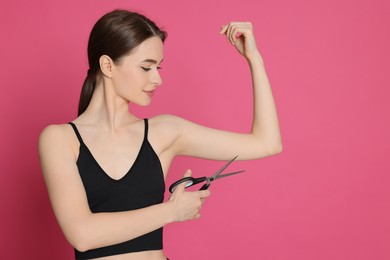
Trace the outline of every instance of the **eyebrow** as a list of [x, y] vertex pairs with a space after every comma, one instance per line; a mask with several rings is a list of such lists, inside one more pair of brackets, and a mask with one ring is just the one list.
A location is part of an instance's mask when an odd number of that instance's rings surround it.
[[151, 59], [146, 59], [141, 62], [146, 62], [154, 64], [158, 64], [162, 62], [164, 60], [162, 59], [159, 63], [157, 60]]

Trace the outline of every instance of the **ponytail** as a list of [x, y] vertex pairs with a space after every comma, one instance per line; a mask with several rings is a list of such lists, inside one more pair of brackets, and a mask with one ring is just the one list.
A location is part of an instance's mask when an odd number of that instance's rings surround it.
[[91, 100], [95, 87], [96, 82], [95, 81], [94, 76], [88, 69], [88, 74], [85, 79], [83, 84], [80, 96], [78, 111], [78, 116], [79, 116], [85, 111], [89, 104]]

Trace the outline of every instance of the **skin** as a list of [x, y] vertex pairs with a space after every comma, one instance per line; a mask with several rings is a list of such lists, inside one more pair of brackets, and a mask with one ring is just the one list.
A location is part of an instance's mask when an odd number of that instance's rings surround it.
[[[106, 213], [92, 213], [89, 208], [85, 191], [79, 175], [76, 163], [79, 150], [79, 141], [69, 124], [51, 125], [44, 129], [39, 139], [39, 149], [43, 173], [54, 212], [63, 232], [71, 245], [80, 251], [116, 244], [140, 236], [170, 223], [200, 218], [201, 205], [210, 194], [210, 190], [187, 192], [183, 185], [177, 187], [169, 199], [164, 203], [133, 211]], [[73, 121], [77, 126], [84, 141], [103, 170], [113, 179], [120, 179], [133, 164], [142, 142], [144, 129], [144, 122], [128, 111], [129, 102], [144, 106], [149, 105], [154, 91], [162, 82], [158, 70], [163, 57], [163, 44], [157, 36], [146, 40], [128, 55], [121, 58], [116, 64], [107, 56], [100, 57], [100, 66], [101, 70], [91, 102], [86, 111]], [[216, 160], [229, 160], [238, 154], [240, 160], [256, 159], [276, 154], [282, 151], [282, 144], [277, 115], [270, 85], [265, 70], [263, 61], [256, 44], [251, 23], [243, 22], [232, 22], [223, 26], [220, 31], [236, 49], [248, 62], [252, 76], [254, 101], [252, 129], [250, 133], [235, 133], [204, 127], [172, 115], [161, 115], [149, 119], [149, 140], [161, 162], [165, 177], [174, 156], [183, 155]], [[102, 259], [151, 260], [165, 260], [164, 252], [157, 250], [111, 256]], [[183, 175], [190, 176], [192, 172], [188, 171]]]

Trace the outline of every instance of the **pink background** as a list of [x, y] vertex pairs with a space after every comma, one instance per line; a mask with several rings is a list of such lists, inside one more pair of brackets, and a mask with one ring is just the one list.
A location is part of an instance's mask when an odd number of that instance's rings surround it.
[[[128, 8], [148, 15], [168, 31], [162, 75], [164, 81], [149, 108], [132, 108], [141, 118], [163, 113], [171, 113], [208, 126], [235, 131], [250, 130], [251, 110], [251, 90], [249, 70], [245, 62], [218, 32], [221, 25], [232, 20], [249, 20], [253, 22], [259, 47], [265, 61], [277, 104], [285, 149], [281, 155], [260, 160], [235, 163], [231, 169], [246, 169], [247, 173], [217, 182], [211, 187], [213, 194], [204, 206], [201, 220], [169, 225], [165, 230], [165, 251], [171, 259], [261, 259], [265, 260], [294, 259], [305, 260], [340, 259], [390, 259], [390, 165], [389, 161], [390, 149], [390, 75], [389, 71], [390, 45], [390, 2], [386, 0], [326, 1], [297, 0], [183, 1], [96, 1], [48, 1], [1, 1], [0, 6], [1, 41], [0, 148], [1, 213], [0, 218], [0, 259], [72, 259], [73, 251], [64, 238], [52, 212], [39, 164], [37, 141], [40, 131], [48, 124], [69, 122], [75, 117], [81, 85], [87, 71], [86, 44], [91, 27], [101, 15], [115, 8]], [[172, 166], [166, 185], [181, 177], [185, 168], [191, 168], [196, 176], [210, 174], [223, 163], [177, 157]]]

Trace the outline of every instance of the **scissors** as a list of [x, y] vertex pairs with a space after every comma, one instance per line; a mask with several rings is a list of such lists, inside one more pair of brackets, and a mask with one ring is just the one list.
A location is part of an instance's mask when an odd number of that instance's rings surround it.
[[207, 190], [210, 185], [212, 181], [225, 177], [226, 177], [240, 173], [245, 171], [243, 170], [229, 173], [220, 175], [238, 156], [236, 156], [231, 160], [227, 163], [213, 175], [209, 177], [201, 177], [197, 178], [191, 177], [185, 177], [175, 182], [169, 187], [169, 190], [172, 194], [175, 188], [175, 187], [182, 183], [186, 183], [185, 188], [201, 183], [206, 182], [199, 190]]

